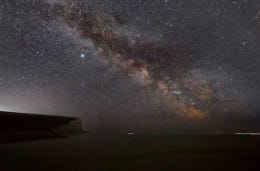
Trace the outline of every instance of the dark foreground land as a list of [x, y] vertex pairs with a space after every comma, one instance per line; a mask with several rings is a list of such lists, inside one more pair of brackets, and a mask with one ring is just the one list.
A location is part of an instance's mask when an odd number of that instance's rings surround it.
[[51, 138], [56, 138], [63, 137], [69, 134], [76, 134], [81, 132], [81, 123], [80, 119], [72, 117], [54, 116], [34, 114], [18, 113], [12, 112], [8, 112], [0, 111], [0, 144], [3, 143], [17, 142], [24, 141], [44, 139]]
[[99, 135], [83, 134], [64, 139], [56, 139], [17, 143], [0, 144], [0, 171], [48, 171], [52, 170], [59, 171], [76, 171], [109, 170], [113, 171], [117, 170], [146, 171], [161, 170], [165, 171], [170, 170], [230, 170], [243, 170], [245, 171], [260, 170], [260, 137], [256, 136], [211, 135], [139, 135], [132, 137], [125, 135]]

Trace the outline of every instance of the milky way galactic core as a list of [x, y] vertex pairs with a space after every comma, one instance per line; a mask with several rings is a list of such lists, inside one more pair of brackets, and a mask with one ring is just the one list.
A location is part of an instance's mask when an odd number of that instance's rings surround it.
[[256, 131], [260, 129], [260, 102], [259, 98], [260, 94], [260, 2], [256, 0], [215, 1], [149, 0], [130, 1], [108, 0], [1, 0], [0, 5], [0, 107], [1, 110], [82, 117], [85, 128], [90, 130], [117, 131], [127, 130], [179, 132], [207, 132]]

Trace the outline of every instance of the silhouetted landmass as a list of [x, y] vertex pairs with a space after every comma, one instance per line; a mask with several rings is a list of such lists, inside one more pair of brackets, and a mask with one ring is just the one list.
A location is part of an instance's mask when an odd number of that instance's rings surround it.
[[4, 143], [20, 141], [35, 140], [39, 139], [54, 138], [63, 137], [70, 134], [81, 133], [81, 121], [77, 118], [72, 117], [54, 116], [45, 115], [29, 114], [24, 113], [4, 112], [0, 112], [0, 143]]

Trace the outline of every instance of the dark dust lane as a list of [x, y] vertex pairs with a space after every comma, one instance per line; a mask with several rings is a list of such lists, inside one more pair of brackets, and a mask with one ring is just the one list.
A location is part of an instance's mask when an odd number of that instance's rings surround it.
[[84, 127], [89, 130], [104, 131], [108, 132], [138, 130], [142, 132], [210, 132], [259, 131], [259, 92], [260, 83], [258, 75], [260, 66], [259, 55], [259, 13], [260, 7], [258, 0], [246, 1], [198, 1], [194, 2], [177, 0], [134, 1], [100, 0], [23, 0], [2, 0], [0, 5], [0, 110], [56, 115], [62, 113], [68, 116], [76, 116], [82, 118]]

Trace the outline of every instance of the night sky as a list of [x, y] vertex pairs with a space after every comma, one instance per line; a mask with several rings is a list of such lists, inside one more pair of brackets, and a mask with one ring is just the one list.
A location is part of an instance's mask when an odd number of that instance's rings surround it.
[[260, 0], [254, 0], [146, 0], [0, 0], [0, 110], [55, 115], [76, 116], [82, 118], [84, 128], [91, 131], [119, 132], [123, 131], [191, 133], [196, 132], [211, 132], [215, 133], [230, 132], [251, 132], [260, 131]]

